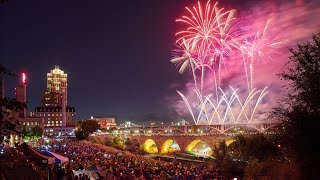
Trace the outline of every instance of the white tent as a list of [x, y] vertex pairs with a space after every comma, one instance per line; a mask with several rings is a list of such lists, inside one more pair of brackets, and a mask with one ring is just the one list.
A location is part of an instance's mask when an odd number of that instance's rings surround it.
[[70, 160], [68, 158], [53, 152], [45, 150], [41, 150], [40, 153], [48, 156], [55, 157], [55, 163], [57, 164], [67, 162]]

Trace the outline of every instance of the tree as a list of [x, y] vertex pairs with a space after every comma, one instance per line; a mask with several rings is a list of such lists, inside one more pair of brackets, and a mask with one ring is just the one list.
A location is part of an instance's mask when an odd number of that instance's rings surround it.
[[77, 139], [80, 140], [86, 139], [88, 136], [100, 128], [100, 126], [96, 121], [92, 120], [86, 120], [88, 121], [81, 122], [80, 127], [75, 133]]
[[[11, 116], [10, 116], [12, 111], [17, 111], [20, 109], [26, 108], [26, 103], [22, 103], [14, 99], [7, 97], [4, 98], [0, 97], [0, 144], [4, 144], [4, 137], [10, 136], [12, 134], [20, 135], [22, 132], [22, 126], [21, 122], [17, 119]], [[2, 75], [6, 75], [12, 77], [17, 77], [16, 74], [15, 74], [11, 72], [6, 68], [4, 66], [0, 65], [0, 78], [2, 81]]]
[[259, 179], [259, 177], [261, 174], [262, 170], [262, 166], [260, 162], [259, 163], [258, 159], [253, 159], [249, 161], [247, 166], [244, 168], [245, 176], [248, 179]]
[[24, 125], [22, 136], [25, 141], [29, 141], [38, 140], [42, 135], [43, 131], [41, 127], [39, 126], [33, 126], [30, 128], [29, 128], [25, 126]]
[[86, 138], [83, 132], [84, 131], [79, 130], [76, 130], [75, 132], [75, 136], [77, 140], [83, 140], [87, 138], [87, 136]]
[[[255, 134], [253, 135], [239, 135], [234, 138], [236, 140], [228, 146], [227, 146], [225, 141], [220, 141], [219, 145], [214, 148], [214, 155], [216, 159], [215, 161], [218, 167], [224, 175], [229, 175], [243, 176], [245, 172], [248, 177], [252, 176], [256, 177], [260, 175], [270, 175], [271, 173], [269, 164], [274, 164], [278, 163], [278, 150], [273, 138], [266, 135], [260, 134]], [[260, 167], [255, 167], [258, 163]]]
[[128, 138], [126, 142], [125, 141], [126, 150], [132, 152], [137, 152], [138, 148], [139, 150], [140, 145], [137, 139], [133, 139], [133, 140]]
[[277, 159], [278, 155], [278, 149], [275, 143], [274, 142], [273, 138], [262, 134], [256, 134], [247, 136], [239, 135], [235, 137], [235, 142], [230, 145], [228, 150], [233, 152], [233, 154], [234, 158], [243, 160], [244, 161], [248, 161], [254, 158], [261, 162], [270, 158]]
[[81, 129], [84, 133], [85, 134], [89, 135], [90, 134], [94, 132], [100, 128], [100, 126], [96, 121], [92, 120], [88, 120], [83, 122], [82, 122], [80, 126]]
[[320, 161], [318, 150], [319, 144], [318, 122], [320, 119], [320, 33], [313, 36], [312, 42], [307, 42], [302, 44], [298, 44], [297, 50], [290, 49], [292, 55], [286, 65], [289, 66], [287, 70], [278, 75], [282, 80], [289, 81], [289, 85], [284, 86], [288, 89], [288, 93], [278, 106], [270, 113], [270, 117], [281, 121], [281, 128], [279, 128], [279, 143], [283, 149], [288, 160], [297, 164], [300, 166], [300, 172], [304, 177], [304, 179], [318, 179], [318, 172], [317, 168]]

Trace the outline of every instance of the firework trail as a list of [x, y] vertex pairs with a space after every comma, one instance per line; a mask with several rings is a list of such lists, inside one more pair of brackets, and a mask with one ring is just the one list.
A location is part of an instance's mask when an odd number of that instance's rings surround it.
[[242, 58], [244, 66], [247, 82], [248, 89], [250, 92], [253, 88], [253, 72], [254, 64], [258, 62], [259, 61], [266, 61], [271, 60], [271, 55], [275, 54], [279, 54], [278, 50], [280, 45], [285, 44], [277, 38], [276, 33], [275, 33], [270, 30], [270, 20], [267, 20], [267, 21], [265, 25], [262, 30], [258, 30], [255, 34], [251, 40], [244, 40], [241, 45], [240, 43], [238, 46], [242, 55]]
[[[195, 70], [200, 69], [200, 92], [203, 93], [204, 80], [207, 67], [213, 72], [215, 80], [215, 86], [216, 98], [218, 98], [218, 89], [220, 85], [220, 76], [221, 66], [226, 57], [230, 56], [231, 49], [236, 45], [234, 37], [238, 34], [234, 27], [234, 10], [226, 11], [223, 8], [219, 9], [216, 2], [213, 6], [209, 0], [204, 10], [199, 1], [197, 7], [190, 8], [186, 7], [189, 16], [184, 16], [176, 21], [187, 25], [186, 29], [176, 33], [177, 39], [176, 43], [182, 46], [186, 47], [184, 54], [190, 54], [190, 50], [192, 50], [193, 58], [195, 62], [192, 70], [193, 72], [194, 79], [197, 79]], [[182, 69], [188, 66], [185, 64], [181, 65]], [[196, 88], [197, 86], [197, 81], [194, 81]]]

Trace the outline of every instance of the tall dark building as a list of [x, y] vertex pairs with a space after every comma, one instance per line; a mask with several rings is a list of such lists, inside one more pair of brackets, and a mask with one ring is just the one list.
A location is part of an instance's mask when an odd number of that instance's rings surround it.
[[[26, 74], [24, 73], [22, 73], [21, 80], [16, 87], [16, 89], [14, 90], [16, 90], [15, 94], [16, 96], [16, 100], [20, 102], [25, 103], [27, 102], [26, 97], [27, 97], [26, 92]], [[26, 116], [26, 108], [25, 108], [18, 110], [18, 117], [21, 118], [26, 118], [27, 114]]]

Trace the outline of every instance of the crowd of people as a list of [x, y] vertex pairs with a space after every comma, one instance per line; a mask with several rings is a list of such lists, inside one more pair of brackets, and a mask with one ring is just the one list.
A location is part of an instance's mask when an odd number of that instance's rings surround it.
[[[106, 179], [110, 180], [115, 179], [139, 179], [143, 180], [160, 179], [186, 180], [193, 179], [218, 179], [218, 174], [216, 170], [212, 168], [208, 168], [207, 164], [195, 164], [176, 161], [168, 162], [143, 157], [138, 155], [136, 156], [127, 156], [123, 154], [115, 154], [111, 152], [107, 152], [91, 143], [78, 141], [71, 141], [63, 140], [61, 141], [52, 141], [48, 150], [59, 154], [69, 158], [69, 162], [62, 166], [56, 166], [50, 170], [52, 179], [73, 179], [77, 180], [88, 179]], [[97, 169], [89, 169], [93, 167]]]

